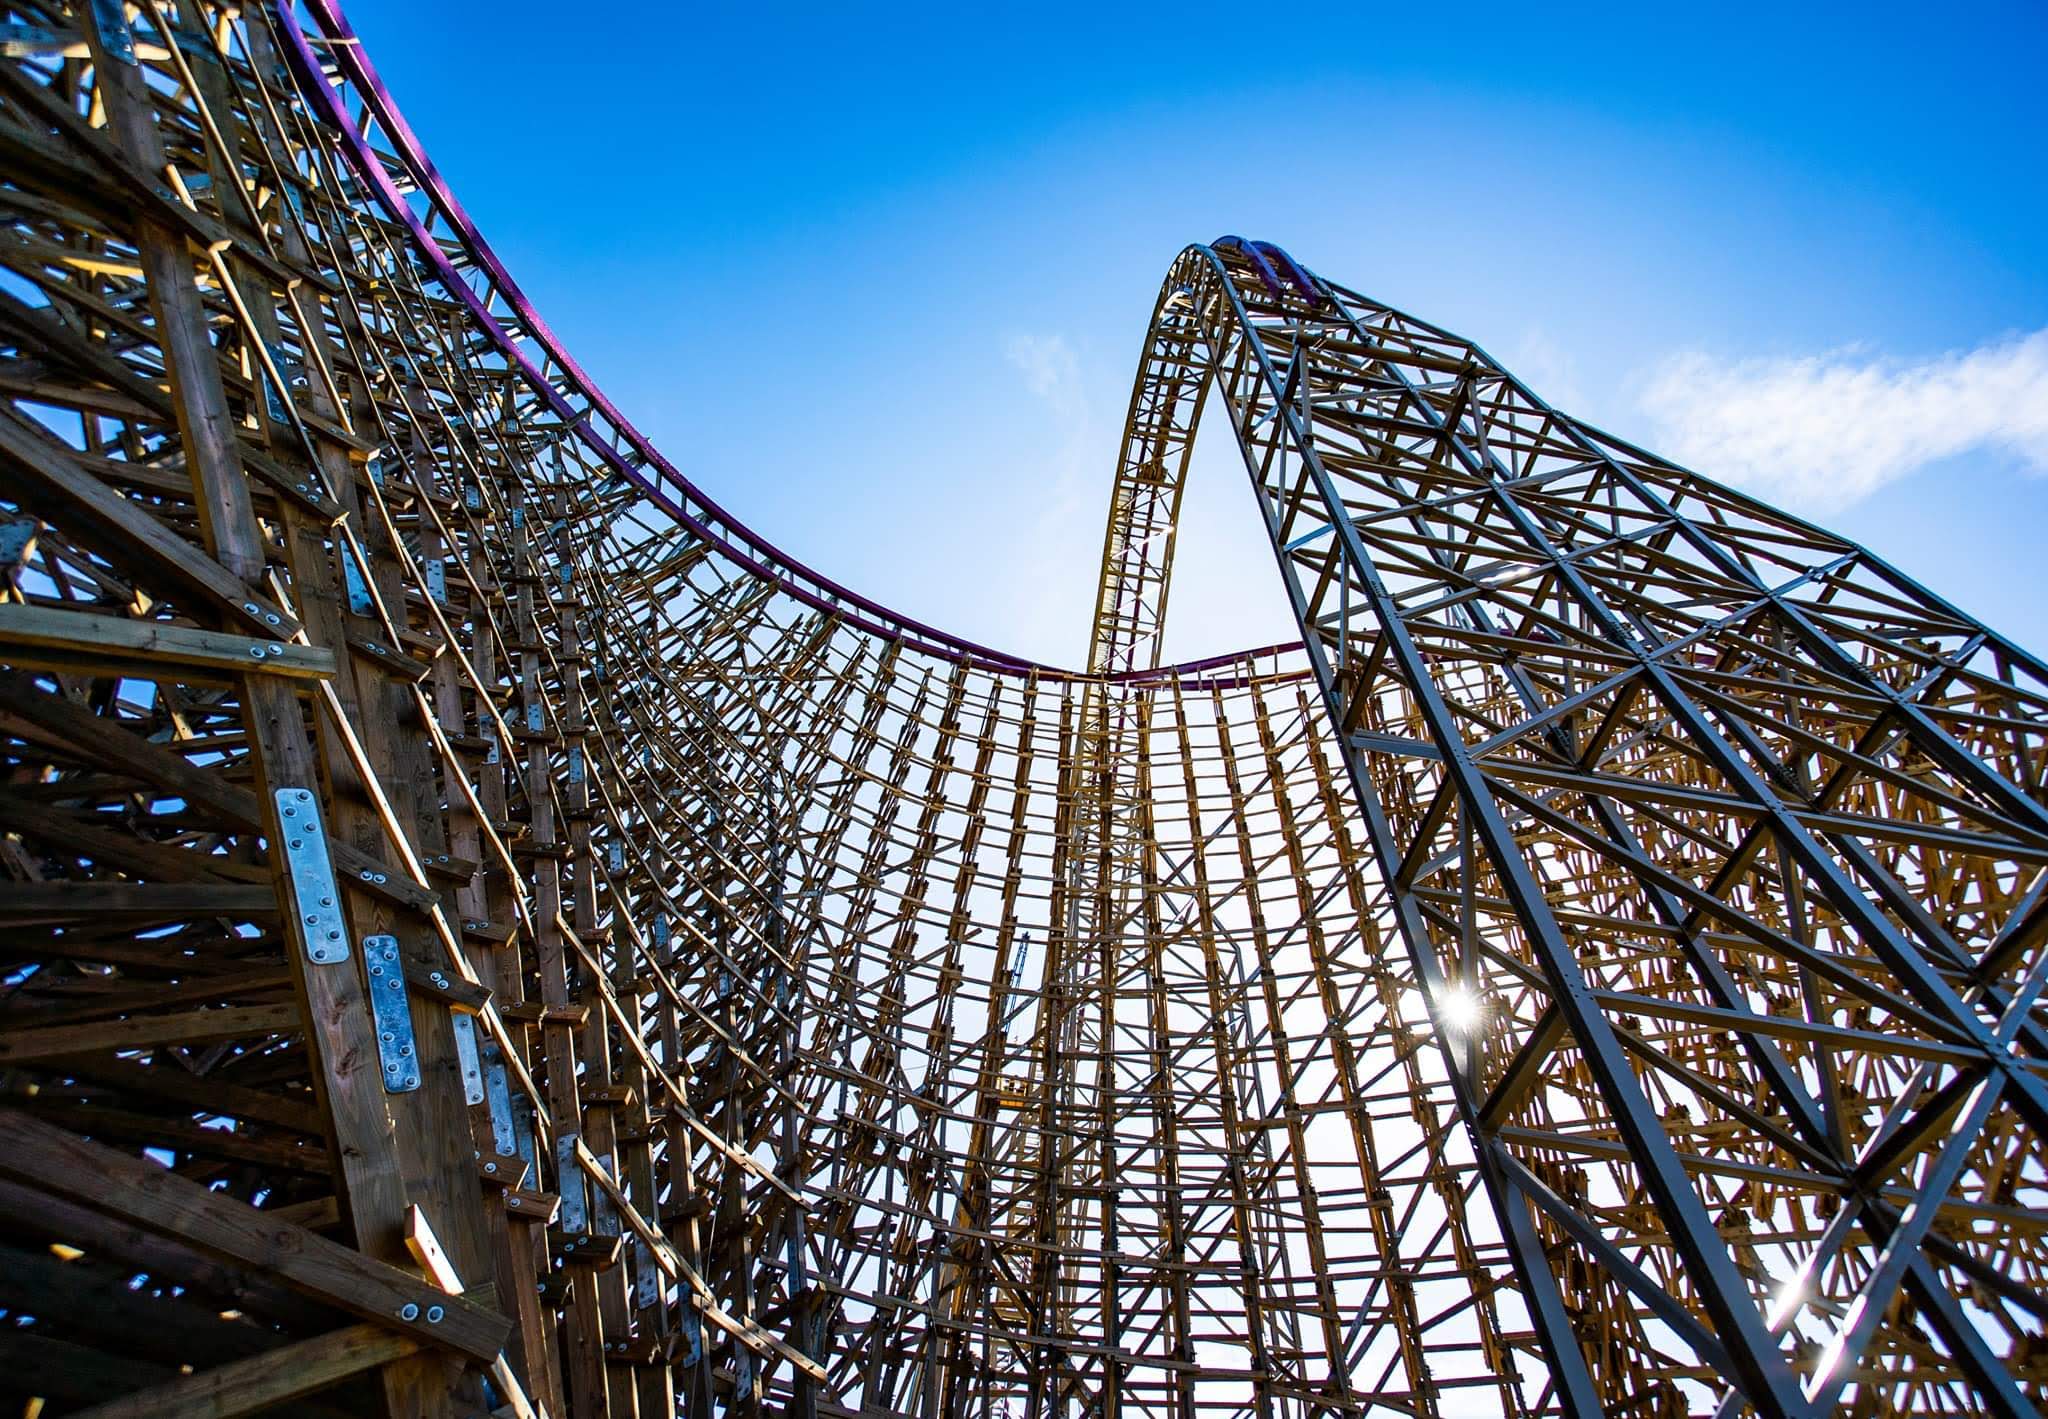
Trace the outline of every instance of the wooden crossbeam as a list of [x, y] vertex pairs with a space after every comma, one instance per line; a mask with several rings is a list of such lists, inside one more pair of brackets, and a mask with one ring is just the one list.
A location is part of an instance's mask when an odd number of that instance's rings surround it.
[[305, 1397], [351, 1376], [422, 1350], [426, 1342], [378, 1324], [361, 1323], [327, 1333], [76, 1411], [78, 1419], [231, 1419]]
[[231, 679], [252, 671], [308, 679], [326, 678], [336, 673], [333, 651], [266, 637], [236, 636], [157, 622], [122, 619], [48, 607], [0, 604], [0, 662], [26, 667], [157, 676], [174, 667], [188, 679]]
[[502, 1317], [299, 1227], [270, 1218], [240, 1202], [187, 1181], [155, 1165], [84, 1140], [14, 1110], [0, 1109], [0, 1176], [82, 1202], [110, 1216], [157, 1230], [209, 1253], [267, 1271], [305, 1295], [413, 1338], [419, 1344], [458, 1351], [486, 1364], [496, 1357], [511, 1324]]

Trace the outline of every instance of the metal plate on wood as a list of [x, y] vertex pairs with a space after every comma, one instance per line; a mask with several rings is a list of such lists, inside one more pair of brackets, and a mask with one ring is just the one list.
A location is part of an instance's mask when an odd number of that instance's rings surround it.
[[122, 63], [132, 66], [138, 63], [132, 35], [126, 19], [126, 8], [122, 0], [91, 0], [94, 19], [103, 44], [109, 56]]
[[313, 964], [334, 964], [348, 960], [349, 950], [339, 894], [317, 801], [309, 789], [289, 787], [276, 789], [274, 796], [297, 919], [304, 938], [307, 957]]
[[[589, 1202], [593, 1232], [602, 1236], [617, 1236], [621, 1234], [621, 1221], [609, 1192], [593, 1184]], [[592, 1155], [604, 1173], [615, 1181], [619, 1180], [614, 1154]]]
[[509, 1076], [499, 1045], [494, 1041], [486, 1041], [481, 1048], [485, 1096], [489, 1106], [494, 1151], [501, 1157], [511, 1157], [520, 1154], [510, 1093]]
[[[287, 389], [274, 382], [265, 370], [263, 382], [269, 416], [273, 422], [289, 425], [292, 421], [290, 403]], [[278, 379], [289, 384], [296, 384], [292, 366], [289, 361], [287, 349], [282, 342], [270, 342], [268, 346], [271, 357], [271, 367], [276, 370]]]
[[347, 600], [351, 613], [359, 615], [370, 615], [373, 609], [373, 604], [366, 581], [353, 555], [345, 551], [342, 559]]
[[558, 1192], [561, 1204], [559, 1218], [564, 1231], [572, 1233], [582, 1233], [590, 1230], [586, 1197], [586, 1179], [576, 1155], [576, 1145], [579, 1135], [567, 1132], [558, 1134], [556, 1139]]
[[420, 1087], [420, 1067], [397, 938], [392, 935], [371, 935], [363, 941], [384, 1086], [387, 1093], [409, 1092]]
[[4, 572], [11, 581], [18, 580], [21, 569], [33, 552], [43, 525], [38, 518], [28, 517], [0, 522], [0, 572]]
[[445, 605], [447, 602], [447, 587], [446, 564], [440, 557], [430, 557], [425, 560], [423, 568], [427, 593], [435, 603]]
[[467, 1013], [452, 1012], [451, 1019], [466, 1103], [473, 1106], [485, 1102], [485, 1089], [475, 1030], [475, 1018]]
[[660, 1303], [661, 1275], [657, 1268], [652, 1251], [637, 1234], [633, 1239], [632, 1250], [634, 1261], [634, 1304], [636, 1309], [646, 1310]]

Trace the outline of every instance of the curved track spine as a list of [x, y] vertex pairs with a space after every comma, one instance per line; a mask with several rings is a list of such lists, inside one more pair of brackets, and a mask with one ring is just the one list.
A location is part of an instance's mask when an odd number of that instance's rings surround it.
[[[1313, 275], [1274, 245], [1231, 238], [1182, 253], [1155, 306], [1119, 463], [1087, 668], [1044, 667], [922, 626], [789, 561], [662, 461], [561, 350], [422, 154], [331, 0], [296, 10], [152, 1], [13, 6], [0, 73], [0, 759], [0, 1309], [0, 1393], [59, 1413], [326, 1412], [1071, 1416], [2035, 1413], [2044, 1395], [2044, 686], [2042, 664], [1853, 546], [1553, 412], [1473, 346]], [[1247, 461], [1304, 643], [1159, 666], [1181, 484], [1203, 406], [1222, 407]]]

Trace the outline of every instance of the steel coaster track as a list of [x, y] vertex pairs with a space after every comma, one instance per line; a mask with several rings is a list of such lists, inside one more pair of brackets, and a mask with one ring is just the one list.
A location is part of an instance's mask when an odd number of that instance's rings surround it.
[[[940, 1416], [2036, 1414], [2048, 1389], [2042, 1224], [2048, 825], [2042, 664], [1854, 545], [1556, 413], [1471, 344], [1316, 276], [1272, 244], [1230, 237], [1180, 255], [1153, 309], [1117, 465], [1086, 669], [1041, 666], [906, 618], [793, 561], [721, 509], [648, 445], [564, 352], [446, 188], [336, 6], [52, 3], [0, 15], [0, 563], [0, 956], [0, 1395], [46, 1412]], [[1187, 454], [1208, 404], [1234, 429], [1303, 641], [1159, 666]]]

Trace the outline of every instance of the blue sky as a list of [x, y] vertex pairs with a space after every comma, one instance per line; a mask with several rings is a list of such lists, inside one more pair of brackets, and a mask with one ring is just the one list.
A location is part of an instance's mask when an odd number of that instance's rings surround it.
[[[416, 130], [486, 235], [584, 366], [685, 473], [775, 541], [837, 579], [972, 638], [1064, 664], [1081, 659], [1116, 436], [1157, 283], [1180, 246], [1234, 231], [1279, 242], [1316, 271], [1477, 340], [1556, 404], [1853, 534], [2033, 650], [2048, 650], [2048, 610], [2037, 588], [2048, 502], [2048, 10], [2038, 5], [1609, 7], [1031, 7], [1002, 18], [938, 8], [651, 8], [349, 0], [347, 12]], [[1191, 657], [1292, 634], [1226, 427], [1207, 429], [1183, 523], [1169, 654]]]

